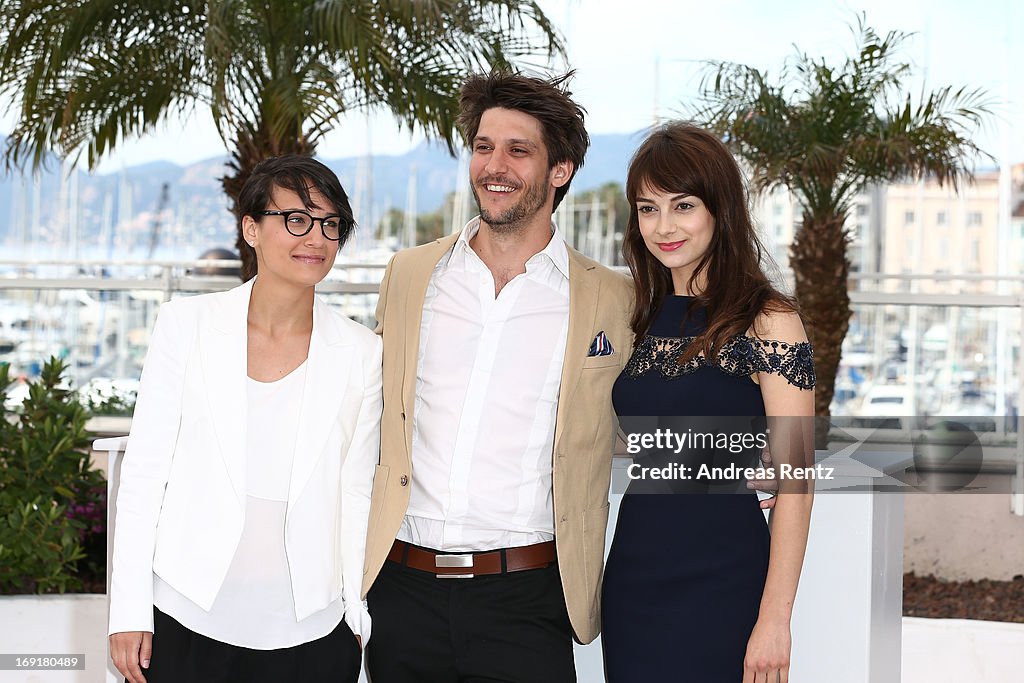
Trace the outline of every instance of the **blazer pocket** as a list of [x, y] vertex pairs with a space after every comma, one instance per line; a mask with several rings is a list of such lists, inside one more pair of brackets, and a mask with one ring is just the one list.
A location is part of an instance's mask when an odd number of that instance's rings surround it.
[[598, 356], [589, 356], [584, 360], [583, 369], [604, 368], [604, 367], [617, 366], [620, 364], [620, 352], [616, 352], [608, 355]]

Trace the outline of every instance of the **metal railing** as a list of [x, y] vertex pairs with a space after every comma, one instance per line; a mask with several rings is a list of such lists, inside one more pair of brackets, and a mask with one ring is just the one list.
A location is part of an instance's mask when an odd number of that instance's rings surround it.
[[[854, 313], [841, 371], [859, 376], [861, 386], [884, 385], [890, 381], [907, 389], [902, 416], [943, 415], [939, 398], [929, 407], [927, 394], [960, 391], [960, 385], [975, 385], [962, 393], [987, 394], [993, 404], [984, 414], [1008, 417], [994, 420], [994, 429], [979, 436], [983, 444], [999, 454], [998, 471], [1015, 471], [1011, 509], [1024, 516], [1024, 435], [1019, 416], [1024, 388], [1024, 357], [1020, 338], [1024, 325], [1024, 278], [973, 274], [899, 275], [879, 273], [852, 273], [850, 298]], [[104, 373], [122, 378], [136, 373], [158, 303], [180, 295], [224, 290], [239, 283], [236, 276], [200, 274], [239, 267], [237, 261], [205, 260], [180, 261], [22, 260], [0, 262], [0, 316], [5, 302], [16, 302], [30, 313], [16, 333], [22, 339], [52, 340], [67, 348], [76, 382]], [[338, 263], [318, 290], [350, 316], [370, 326], [384, 263]], [[82, 308], [103, 308], [99, 311], [70, 311], [47, 327], [38, 311], [62, 304], [54, 298], [60, 293], [84, 292]], [[844, 388], [845, 377], [838, 378], [835, 413], [853, 412], [856, 399], [867, 398], [857, 387]], [[873, 438], [887, 444], [905, 444], [910, 440], [911, 422], [904, 419], [896, 429], [873, 429]], [[88, 329], [88, 340], [70, 338], [76, 328]], [[855, 366], [857, 357], [870, 359], [867, 365]], [[0, 342], [5, 333], [0, 317]], [[945, 329], [945, 337], [932, 333]]]
[[[16, 261], [0, 261], [0, 290], [16, 290], [33, 289], [46, 290], [77, 289], [111, 291], [157, 291], [165, 293], [164, 300], [169, 300], [177, 292], [201, 293], [221, 291], [238, 283], [237, 275], [195, 275], [194, 271], [225, 270], [239, 269], [241, 261], [233, 260], [149, 261], [128, 260], [118, 261], [94, 260], [20, 260]], [[353, 271], [383, 272], [386, 264], [336, 263], [328, 279], [316, 287], [320, 292], [377, 294], [379, 287], [380, 276], [369, 282], [340, 280], [339, 275]], [[34, 276], [29, 274], [36, 270], [75, 270], [76, 274]], [[105, 274], [115, 270], [147, 272], [145, 276], [112, 276]], [[2, 277], [5, 269], [16, 274], [10, 277]]]

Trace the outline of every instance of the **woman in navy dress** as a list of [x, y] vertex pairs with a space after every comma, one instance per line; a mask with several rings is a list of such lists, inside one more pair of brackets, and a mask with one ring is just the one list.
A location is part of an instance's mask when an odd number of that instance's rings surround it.
[[[675, 122], [656, 131], [640, 146], [630, 165], [626, 191], [632, 209], [623, 248], [634, 279], [637, 300], [631, 323], [636, 336], [633, 354], [614, 386], [613, 401], [624, 430], [659, 416], [732, 416], [769, 425], [774, 465], [813, 465], [813, 437], [807, 430], [813, 413], [814, 359], [794, 302], [775, 289], [761, 269], [762, 248], [753, 229], [740, 170], [725, 146], [706, 130]], [[608, 683], [663, 681], [706, 683], [786, 683], [789, 671], [791, 614], [806, 543], [812, 497], [804, 483], [780, 477], [780, 489], [769, 530], [755, 493], [740, 480], [731, 494], [707, 495], [724, 486], [719, 480], [661, 484], [669, 494], [641, 493], [633, 483], [622, 502], [603, 582], [602, 635]], [[680, 455], [696, 472], [702, 453]]]

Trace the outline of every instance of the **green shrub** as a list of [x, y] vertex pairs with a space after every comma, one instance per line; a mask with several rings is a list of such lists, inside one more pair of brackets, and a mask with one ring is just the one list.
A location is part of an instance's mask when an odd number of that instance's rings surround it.
[[102, 572], [105, 552], [97, 553], [96, 548], [105, 536], [105, 484], [101, 473], [90, 468], [90, 434], [84, 428], [89, 415], [71, 390], [65, 387], [62, 376], [67, 367], [60, 359], [52, 358], [43, 367], [40, 377], [30, 385], [29, 394], [18, 411], [10, 412], [4, 406], [10, 382], [7, 365], [0, 364], [0, 594], [65, 592], [82, 589], [82, 572]]

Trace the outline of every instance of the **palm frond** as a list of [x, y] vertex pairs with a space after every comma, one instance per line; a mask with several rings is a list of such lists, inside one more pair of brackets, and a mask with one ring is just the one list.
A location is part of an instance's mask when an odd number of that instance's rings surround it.
[[837, 65], [799, 52], [777, 79], [769, 80], [766, 73], [745, 65], [722, 62], [706, 62], [700, 86], [701, 100], [691, 109], [694, 120], [717, 131], [752, 171], [752, 185], [758, 192], [782, 186], [794, 191], [812, 215], [825, 216], [846, 209], [865, 184], [906, 177], [932, 176], [956, 186], [973, 172], [972, 160], [984, 155], [971, 138], [990, 111], [987, 96], [982, 90], [946, 87], [924, 93], [915, 101], [905, 94], [904, 84], [911, 67], [897, 55], [909, 35], [895, 30], [882, 36], [864, 22], [863, 14], [852, 29], [857, 41], [852, 55]]
[[538, 4], [527, 0], [145, 0], [128, 3], [118, 0], [10, 0], [0, 5], [0, 91], [19, 118], [4, 157], [9, 165], [39, 164], [50, 150], [72, 159], [84, 153], [91, 168], [124, 138], [146, 134], [170, 112], [186, 110], [200, 102], [209, 105], [220, 136], [230, 144], [246, 144], [245, 159], [258, 157], [258, 147], [268, 151], [315, 145], [348, 110], [361, 109], [389, 110], [403, 126], [422, 130], [454, 147], [456, 94], [466, 72], [510, 67], [539, 53], [565, 54], [561, 38]]
[[90, 168], [121, 139], [146, 133], [171, 111], [187, 111], [197, 99], [198, 53], [184, 37], [195, 35], [197, 17], [165, 3], [118, 3], [114, 2], [50, 3], [34, 0], [2, 7], [0, 17], [6, 40], [0, 50], [0, 91], [17, 103], [19, 118], [4, 154], [9, 165], [39, 165], [49, 150], [74, 159], [85, 152]]

